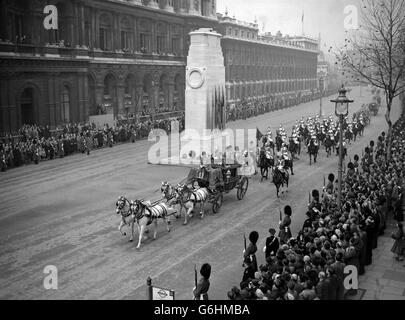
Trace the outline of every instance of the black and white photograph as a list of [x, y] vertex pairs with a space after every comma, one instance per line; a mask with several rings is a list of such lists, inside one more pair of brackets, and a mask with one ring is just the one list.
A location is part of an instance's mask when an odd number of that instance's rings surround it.
[[256, 300], [321, 300], [332, 301], [405, 300], [405, 0], [0, 0], [0, 300], [138, 300], [152, 302], [149, 316], [185, 318], [219, 315], [223, 318], [240, 315], [254, 315]]

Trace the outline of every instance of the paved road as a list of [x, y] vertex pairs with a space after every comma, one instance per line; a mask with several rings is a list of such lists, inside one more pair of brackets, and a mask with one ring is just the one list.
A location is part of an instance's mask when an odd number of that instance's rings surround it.
[[[276, 200], [274, 186], [268, 182], [260, 183], [258, 176], [252, 180], [247, 195], [243, 201], [236, 200], [236, 190], [225, 196], [223, 207], [217, 215], [208, 213], [203, 221], [194, 217], [186, 227], [179, 221], [174, 222], [170, 233], [166, 232], [163, 224], [159, 225], [157, 241], [147, 240], [139, 250], [117, 231], [120, 218], [114, 212], [116, 199], [121, 193], [131, 198], [146, 198], [159, 199], [158, 189], [162, 180], [178, 183], [187, 173], [189, 169], [178, 167], [154, 166], [146, 164], [146, 156], [150, 143], [142, 141], [92, 152], [90, 156], [77, 155], [12, 170], [0, 175], [0, 299], [145, 299], [145, 279], [150, 275], [156, 285], [176, 289], [176, 299], [190, 299], [193, 285], [193, 265], [210, 262], [213, 266], [211, 298], [223, 299], [231, 286], [239, 282], [242, 274], [241, 261], [243, 246], [242, 234], [254, 229], [260, 232], [259, 247], [263, 245], [269, 226], [278, 226], [278, 207], [282, 208], [287, 203], [293, 206], [293, 231], [302, 224], [305, 206], [312, 186], [322, 187], [323, 176], [336, 168], [337, 158], [327, 159], [323, 150], [317, 165], [310, 167], [306, 156], [296, 162], [296, 175], [292, 177], [289, 192], [282, 200]], [[319, 112], [319, 100], [247, 120], [229, 123], [231, 128], [259, 128], [264, 131], [269, 124], [274, 128], [283, 122], [289, 133], [296, 118]], [[351, 152], [356, 151], [386, 127], [381, 113], [366, 130], [366, 136], [349, 148]], [[44, 290], [43, 285], [43, 268], [48, 265], [55, 265], [58, 269], [58, 290]], [[367, 97], [360, 98], [358, 92], [352, 92], [351, 97], [358, 101], [350, 108], [356, 111]], [[333, 112], [333, 104], [324, 102], [324, 110], [328, 114]], [[259, 253], [259, 263], [263, 261], [263, 256]]]

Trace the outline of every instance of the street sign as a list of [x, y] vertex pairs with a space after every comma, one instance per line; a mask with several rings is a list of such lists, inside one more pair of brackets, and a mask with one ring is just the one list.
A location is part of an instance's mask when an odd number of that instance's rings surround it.
[[174, 300], [175, 296], [175, 292], [171, 290], [167, 289], [160, 288], [158, 287], [152, 286], [152, 300]]

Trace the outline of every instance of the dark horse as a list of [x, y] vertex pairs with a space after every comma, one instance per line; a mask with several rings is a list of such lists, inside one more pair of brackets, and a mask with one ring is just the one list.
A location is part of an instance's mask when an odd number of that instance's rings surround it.
[[300, 143], [298, 139], [297, 138], [298, 144], [295, 143], [293, 138], [290, 138], [289, 142], [288, 151], [290, 151], [292, 159], [297, 159], [298, 161], [297, 155], [300, 151]]
[[269, 168], [272, 168], [274, 165], [274, 158], [270, 155], [268, 154], [264, 148], [263, 147], [260, 151], [259, 156], [259, 165], [261, 173], [261, 183], [265, 177], [265, 179], [268, 179], [268, 176]]
[[[279, 195], [280, 187], [284, 188], [284, 184], [286, 184], [287, 189], [288, 188], [289, 176], [288, 171], [285, 171], [285, 173], [281, 172], [278, 167], [275, 167], [273, 171], [273, 183], [275, 184], [277, 192], [277, 197], [279, 197]], [[281, 192], [284, 193], [284, 191]]]
[[334, 148], [335, 143], [334, 139], [332, 140], [331, 136], [328, 135], [326, 138], [325, 143], [325, 148], [327, 155], [327, 157], [331, 156], [332, 150], [333, 146]]
[[293, 159], [287, 159], [289, 160], [284, 160], [284, 169], [286, 170], [290, 169], [291, 171], [291, 175], [294, 175], [293, 166]]
[[310, 165], [312, 165], [312, 155], [314, 158], [314, 162], [315, 164], [317, 159], [319, 148], [319, 146], [315, 144], [315, 141], [311, 139], [309, 143], [308, 150], [309, 155], [310, 159]]

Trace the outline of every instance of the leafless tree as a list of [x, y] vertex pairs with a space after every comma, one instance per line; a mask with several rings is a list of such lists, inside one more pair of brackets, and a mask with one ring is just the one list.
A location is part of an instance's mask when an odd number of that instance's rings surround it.
[[[345, 45], [336, 52], [337, 58], [341, 65], [343, 71], [352, 76], [353, 79], [369, 84], [384, 91], [387, 109], [385, 116], [388, 126], [388, 141], [391, 141], [392, 121], [390, 117], [393, 100], [405, 92], [405, 83], [404, 79], [405, 63], [405, 0], [363, 0], [360, 21], [359, 29], [354, 32], [347, 37]], [[388, 159], [391, 157], [389, 144]]]

